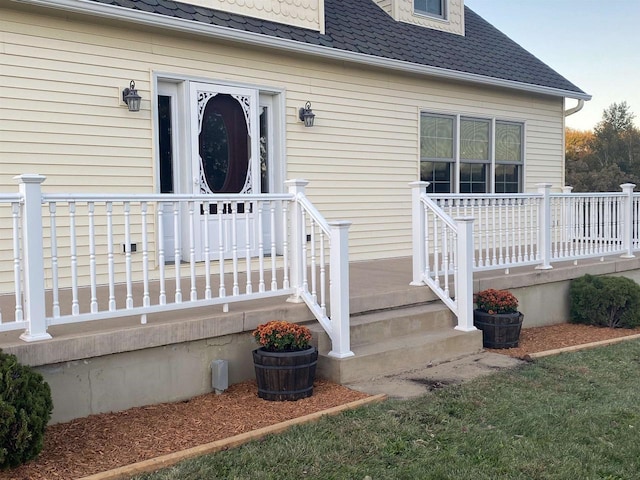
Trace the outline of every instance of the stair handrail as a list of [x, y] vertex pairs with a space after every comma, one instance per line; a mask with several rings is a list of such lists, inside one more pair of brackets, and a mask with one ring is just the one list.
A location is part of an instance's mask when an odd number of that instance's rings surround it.
[[[292, 285], [296, 290], [292, 301], [303, 300], [331, 339], [332, 349], [327, 355], [338, 358], [346, 358], [354, 355], [350, 348], [349, 312], [349, 272], [348, 231], [351, 221], [336, 221], [328, 222], [305, 195], [306, 180], [299, 180], [286, 181], [290, 193], [294, 195], [290, 229], [292, 248], [290, 276]], [[329, 297], [330, 315], [327, 314], [324, 245], [325, 235], [329, 243]], [[319, 268], [319, 293], [315, 289], [316, 273], [316, 250], [320, 251]], [[315, 239], [316, 232], [315, 227], [319, 228], [320, 240], [317, 246]], [[308, 272], [307, 257], [309, 256], [312, 261]], [[310, 272], [312, 287], [310, 292], [308, 278]], [[309, 240], [307, 238], [308, 225], [310, 229]], [[306, 246], [311, 241], [311, 247]]]
[[[412, 190], [413, 274], [412, 285], [427, 285], [450, 309], [458, 318], [457, 330], [474, 331], [473, 319], [473, 217], [452, 218], [426, 194], [426, 188], [430, 183], [419, 181], [410, 183]], [[428, 228], [431, 222], [433, 228]], [[453, 284], [453, 293], [450, 289]]]

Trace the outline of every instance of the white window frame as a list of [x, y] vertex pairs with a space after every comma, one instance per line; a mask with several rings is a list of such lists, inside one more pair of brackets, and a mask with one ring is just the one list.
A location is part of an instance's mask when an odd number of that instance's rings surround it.
[[[454, 119], [453, 163], [450, 182], [454, 193], [460, 193], [460, 169], [461, 163], [481, 163], [489, 165], [486, 188], [488, 193], [496, 193], [496, 165], [514, 164], [518, 166], [518, 193], [523, 193], [525, 188], [526, 128], [526, 121], [473, 114], [450, 113], [427, 110], [421, 110], [419, 113], [418, 134], [419, 165], [423, 162], [437, 162], [438, 160], [421, 156], [421, 145], [422, 139], [421, 130], [422, 118], [426, 116], [433, 117], [448, 117]], [[489, 121], [489, 161], [476, 162], [460, 159], [460, 145], [461, 141], [460, 128], [461, 119]], [[497, 123], [518, 125], [521, 129], [521, 162], [496, 161], [495, 149]]]
[[416, 8], [415, 4], [415, 0], [412, 0], [413, 5], [413, 9], [414, 15], [423, 16], [436, 19], [443, 20], [448, 20], [448, 0], [440, 0], [441, 6], [442, 14], [433, 13], [426, 10], [421, 10]]

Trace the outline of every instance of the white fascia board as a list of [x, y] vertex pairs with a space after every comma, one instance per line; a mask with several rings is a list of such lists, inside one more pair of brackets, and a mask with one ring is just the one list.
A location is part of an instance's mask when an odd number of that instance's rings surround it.
[[558, 97], [588, 100], [592, 99], [591, 95], [555, 88], [525, 83], [408, 62], [316, 45], [249, 32], [137, 10], [85, 0], [10, 0], [15, 2], [113, 19], [123, 22], [128, 22], [204, 36], [216, 39], [236, 42], [248, 45], [270, 48], [283, 51], [360, 64], [414, 74], [517, 90]]

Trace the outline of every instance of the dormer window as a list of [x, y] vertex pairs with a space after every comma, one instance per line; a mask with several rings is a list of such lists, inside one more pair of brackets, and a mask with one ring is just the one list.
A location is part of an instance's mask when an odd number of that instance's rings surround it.
[[430, 16], [442, 19], [446, 19], [446, 0], [414, 0], [414, 12], [417, 14], [421, 14]]

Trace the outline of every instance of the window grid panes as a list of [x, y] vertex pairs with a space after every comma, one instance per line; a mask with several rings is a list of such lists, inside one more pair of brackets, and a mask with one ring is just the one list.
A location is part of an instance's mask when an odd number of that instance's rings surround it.
[[454, 139], [453, 135], [454, 129], [454, 118], [442, 116], [423, 116], [421, 123], [421, 159], [444, 159], [453, 160], [454, 156]]
[[460, 193], [486, 193], [487, 189], [487, 171], [488, 165], [480, 163], [461, 163], [460, 168]]
[[[456, 116], [422, 113], [420, 128], [420, 180], [431, 182], [427, 191], [437, 193], [451, 193], [456, 191], [456, 167], [459, 167], [458, 189], [459, 193], [486, 193], [491, 191], [491, 176], [494, 175], [494, 193], [513, 193], [522, 192], [524, 153], [524, 125], [520, 123], [501, 121], [496, 121], [494, 130], [491, 119], [460, 117], [458, 130], [456, 126]], [[456, 154], [456, 145], [459, 141], [460, 152]], [[495, 153], [491, 152], [492, 143], [495, 147]]]
[[490, 122], [488, 120], [468, 119], [462, 118], [460, 121], [460, 158], [463, 160], [478, 160], [489, 161]]
[[496, 161], [515, 162], [522, 162], [522, 125], [520, 124], [501, 122], [496, 122], [496, 136], [495, 140], [496, 156], [495, 155]]
[[417, 13], [426, 14], [432, 16], [443, 18], [445, 17], [445, 6], [444, 4], [445, 0], [414, 0], [414, 11]]
[[518, 193], [519, 191], [521, 169], [519, 165], [511, 164], [497, 164], [495, 167], [495, 193]]
[[451, 192], [451, 170], [454, 163], [446, 162], [437, 162], [423, 161], [421, 164], [421, 180], [431, 182], [427, 188], [427, 192], [432, 193], [447, 193]]

